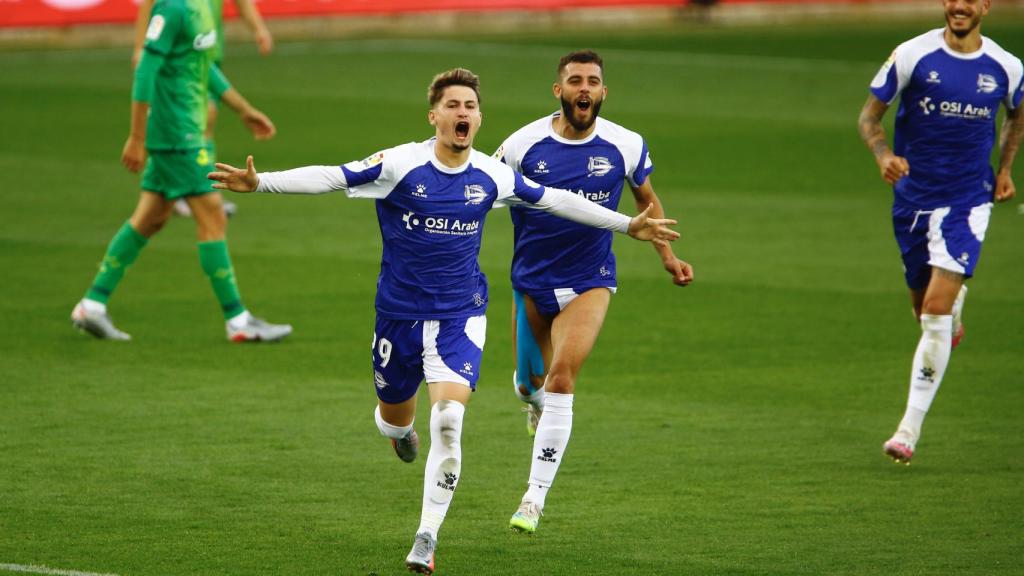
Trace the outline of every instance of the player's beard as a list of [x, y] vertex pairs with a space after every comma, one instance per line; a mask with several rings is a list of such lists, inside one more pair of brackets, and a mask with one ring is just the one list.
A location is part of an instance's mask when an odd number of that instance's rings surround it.
[[576, 110], [575, 105], [562, 97], [561, 102], [563, 117], [573, 128], [579, 132], [584, 132], [590, 129], [597, 120], [603, 100], [592, 99], [591, 110], [592, 112], [589, 121], [583, 122], [577, 121], [574, 114]]
[[968, 28], [964, 29], [957, 29], [953, 27], [953, 14], [946, 13], [947, 26], [952, 33], [958, 38], [964, 38], [976, 29], [980, 25], [981, 19], [981, 14], [977, 13], [969, 20], [970, 24]]

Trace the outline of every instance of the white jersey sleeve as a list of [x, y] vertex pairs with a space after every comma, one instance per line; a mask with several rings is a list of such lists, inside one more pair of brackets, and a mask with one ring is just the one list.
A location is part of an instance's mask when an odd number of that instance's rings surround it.
[[283, 194], [321, 194], [346, 189], [347, 183], [342, 169], [337, 166], [308, 166], [284, 171], [258, 173], [257, 192]]
[[901, 44], [896, 48], [880, 69], [870, 84], [871, 92], [881, 101], [888, 105], [892, 104], [907, 86], [918, 63], [923, 57], [937, 50], [941, 50], [944, 42], [941, 29], [930, 31]]

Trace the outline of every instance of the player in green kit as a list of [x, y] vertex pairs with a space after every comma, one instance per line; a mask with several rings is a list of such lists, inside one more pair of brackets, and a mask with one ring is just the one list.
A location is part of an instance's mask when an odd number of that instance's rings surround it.
[[122, 153], [122, 164], [133, 173], [145, 167], [142, 180], [142, 191], [133, 214], [112, 239], [92, 285], [71, 314], [75, 327], [102, 339], [127, 340], [131, 337], [114, 326], [106, 310], [106, 304], [126, 271], [148, 241], [168, 221], [177, 198], [184, 198], [195, 216], [200, 264], [210, 281], [225, 317], [227, 336], [232, 341], [276, 341], [291, 333], [291, 326], [270, 324], [251, 315], [242, 304], [226, 242], [226, 222], [220, 193], [214, 191], [206, 175], [214, 166], [205, 144], [208, 90], [216, 94], [237, 113], [257, 139], [271, 138], [276, 130], [269, 118], [249, 104], [227, 81], [213, 61], [218, 31], [209, 0], [157, 0], [145, 36], [145, 49], [136, 69], [132, 96], [131, 131]]
[[[234, 4], [237, 8], [240, 17], [251, 31], [262, 55], [268, 55], [273, 50], [273, 38], [253, 0], [235, 0]], [[133, 67], [137, 66], [142, 53], [155, 0], [140, 0], [135, 28], [132, 62]], [[213, 51], [213, 60], [215, 65], [223, 70], [222, 64], [224, 53], [223, 0], [210, 0], [211, 12], [216, 22], [217, 36], [217, 43]], [[218, 110], [219, 96], [211, 92], [208, 107], [207, 129], [205, 134], [207, 151], [213, 164], [216, 160], [216, 147], [214, 139], [214, 128]], [[186, 217], [191, 216], [191, 210], [185, 200], [178, 200], [174, 206], [175, 213]], [[223, 201], [225, 214], [231, 217], [237, 210], [237, 205], [227, 200]]]

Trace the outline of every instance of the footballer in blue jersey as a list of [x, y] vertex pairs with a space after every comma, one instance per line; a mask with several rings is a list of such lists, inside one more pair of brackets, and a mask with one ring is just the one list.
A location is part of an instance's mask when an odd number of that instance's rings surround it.
[[[961, 315], [966, 289], [965, 280], [972, 277], [981, 252], [993, 203], [1010, 199], [1016, 194], [1010, 170], [1024, 131], [1024, 116], [1021, 112], [1024, 70], [1020, 60], [980, 33], [980, 24], [990, 7], [990, 0], [943, 0], [946, 27], [927, 32], [898, 46], [870, 84], [870, 94], [858, 119], [861, 136], [874, 155], [883, 179], [894, 187], [893, 217], [894, 232], [901, 255], [914, 310], [923, 331], [914, 357], [907, 408], [895, 434], [883, 446], [883, 452], [898, 462], [909, 464], [921, 434], [921, 427], [943, 377], [951, 352], [963, 335]], [[898, 100], [893, 147], [889, 148], [881, 122], [885, 112]], [[999, 134], [1000, 154], [998, 167], [993, 171], [989, 158], [996, 141], [996, 117], [1002, 105], [1007, 113]]]
[[[514, 321], [516, 368], [513, 379], [515, 394], [526, 403], [528, 433], [535, 437], [528, 489], [510, 523], [512, 529], [533, 533], [571, 434], [573, 401], [576, 379], [595, 342], [617, 284], [615, 256], [612, 251], [612, 235], [606, 231], [570, 223], [535, 210], [511, 206], [515, 242], [511, 274], [515, 301]], [[534, 182], [569, 190], [590, 202], [614, 210], [618, 206], [624, 186], [628, 184], [638, 209], [653, 205], [655, 215], [663, 212], [649, 179], [654, 167], [642, 136], [598, 116], [608, 90], [603, 82], [603, 61], [597, 53], [588, 50], [570, 53], [560, 60], [553, 90], [562, 110], [532, 122], [509, 136], [494, 155]], [[684, 286], [693, 280], [692, 266], [677, 258], [667, 244], [655, 245], [664, 265], [676, 284]]]
[[373, 379], [378, 399], [374, 417], [381, 433], [390, 439], [398, 456], [407, 463], [416, 459], [419, 439], [413, 428], [418, 387], [425, 379], [432, 405], [430, 421], [430, 448], [425, 467], [421, 522], [405, 565], [412, 571], [431, 574], [437, 535], [461, 476], [461, 431], [465, 407], [478, 380], [486, 330], [487, 282], [477, 262], [485, 217], [490, 208], [502, 205], [524, 205], [605, 230], [622, 232], [643, 240], [673, 241], [679, 235], [665, 226], [675, 221], [647, 217], [649, 209], [632, 218], [596, 205], [569, 192], [534, 183], [492, 157], [471, 149], [481, 121], [478, 78], [468, 70], [456, 69], [437, 75], [428, 90], [429, 120], [436, 130], [433, 138], [423, 142], [404, 144], [340, 166], [313, 166], [280, 172], [256, 173], [251, 155], [244, 170], [222, 164], [209, 177], [219, 182], [214, 186], [239, 192], [318, 193], [344, 190], [349, 197], [375, 199], [383, 246], [376, 302], [377, 318], [372, 347]]

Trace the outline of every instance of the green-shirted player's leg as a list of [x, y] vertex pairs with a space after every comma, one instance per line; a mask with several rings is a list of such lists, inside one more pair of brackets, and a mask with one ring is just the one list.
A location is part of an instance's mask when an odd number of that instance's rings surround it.
[[[171, 204], [161, 195], [143, 190], [131, 219], [121, 227], [109, 243], [98, 271], [84, 298], [77, 304], [72, 312], [71, 319], [75, 327], [98, 338], [114, 340], [130, 340], [130, 336], [115, 327], [106, 310], [107, 303], [122, 279], [127, 269], [136, 259], [151, 237], [163, 227], [169, 217]], [[148, 161], [144, 183], [147, 176], [152, 177], [152, 163]]]
[[106, 304], [123, 277], [127, 268], [135, 261], [142, 249], [146, 246], [148, 239], [134, 230], [129, 222], [125, 222], [111, 240], [93, 282], [85, 296], [89, 300]]
[[238, 342], [280, 340], [292, 332], [291, 325], [275, 325], [252, 316], [243, 305], [226, 241], [226, 217], [223, 212], [221, 196], [217, 191], [205, 194], [186, 196], [197, 225], [198, 246], [201, 265], [209, 280], [220, 305], [226, 322], [227, 335], [230, 340]]
[[226, 241], [222, 240], [202, 241], [198, 242], [198, 249], [201, 266], [204, 272], [208, 277], [214, 292], [222, 310], [225, 321], [245, 312], [237, 285]]

